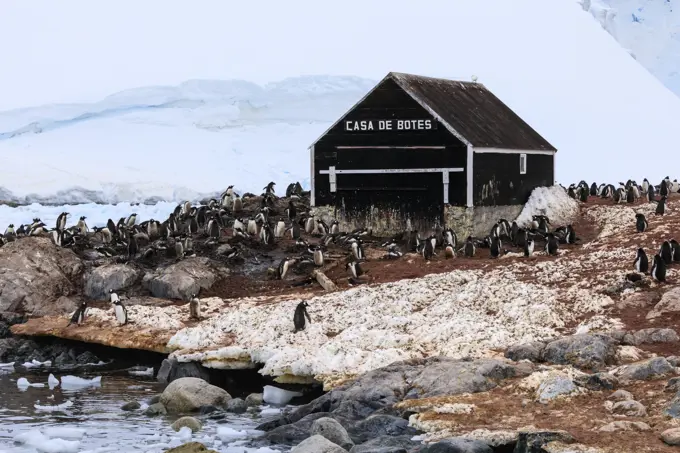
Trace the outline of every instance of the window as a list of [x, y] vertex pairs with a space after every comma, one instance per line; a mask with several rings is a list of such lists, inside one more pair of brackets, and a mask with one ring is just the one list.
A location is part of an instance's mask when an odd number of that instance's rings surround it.
[[526, 174], [527, 160], [527, 154], [520, 154], [520, 158], [519, 162], [520, 166], [520, 174]]

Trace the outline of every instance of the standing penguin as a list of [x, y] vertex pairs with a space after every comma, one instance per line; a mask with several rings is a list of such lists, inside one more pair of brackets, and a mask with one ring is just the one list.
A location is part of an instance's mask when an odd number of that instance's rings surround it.
[[109, 291], [111, 304], [112, 303], [115, 303], [116, 301], [120, 301], [120, 299], [116, 292], [115, 294], [114, 289], [110, 289]]
[[661, 246], [659, 254], [663, 260], [666, 265], [668, 265], [672, 264], [673, 258], [673, 252], [671, 244], [669, 241], [664, 241]]
[[284, 235], [286, 228], [284, 219], [281, 217], [275, 226], [274, 233], [274, 237], [277, 238], [282, 238]]
[[242, 200], [238, 194], [234, 194], [234, 196], [232, 208], [232, 212], [234, 213], [238, 213], [242, 212], [243, 208], [243, 204]]
[[86, 316], [87, 306], [87, 302], [82, 302], [75, 312], [71, 318], [69, 323], [68, 323], [67, 327], [73, 324], [81, 325], [84, 321]]
[[293, 321], [294, 321], [295, 332], [305, 329], [305, 317], [310, 324], [312, 323], [310, 316], [307, 311], [308, 305], [306, 301], [302, 301], [297, 305], [294, 313], [294, 317]]
[[337, 220], [333, 220], [330, 227], [330, 233], [334, 235], [340, 234], [339, 233], [339, 223]]
[[641, 213], [637, 213], [636, 216], [636, 228], [639, 233], [645, 232], [648, 227], [648, 222], [645, 217], [645, 215]]
[[351, 243], [351, 249], [354, 256], [356, 260], [361, 260], [365, 258], [364, 252], [361, 241], [360, 239], [353, 239]]
[[545, 248], [547, 254], [550, 255], [556, 256], [558, 254], [558, 250], [559, 244], [557, 239], [553, 233], [549, 233], [547, 236], [547, 240]]
[[66, 228], [66, 224], [67, 216], [70, 214], [66, 212], [62, 212], [58, 217], [56, 223], [56, 229], [60, 231], [65, 229]]
[[671, 239], [670, 242], [673, 252], [673, 261], [676, 262], [680, 262], [680, 245], [675, 239]]
[[596, 183], [594, 181], [590, 187], [590, 195], [593, 196], [597, 196], [598, 192], [598, 187]]
[[431, 260], [434, 254], [433, 240], [432, 242], [428, 237], [428, 239], [424, 241], [424, 246], [422, 250], [422, 254], [425, 260]]
[[659, 194], [663, 197], [667, 197], [669, 194], [669, 189], [668, 184], [666, 179], [662, 180], [659, 191]]
[[658, 202], [655, 213], [657, 215], [664, 215], [665, 211], [665, 202], [667, 198], [666, 196], [661, 196], [661, 197]]
[[136, 213], [132, 213], [125, 221], [125, 225], [129, 227], [131, 227], [135, 225], [137, 217], [137, 215]]
[[493, 237], [491, 241], [490, 252], [492, 258], [497, 258], [500, 256], [501, 252], [502, 243], [500, 238], [498, 236], [494, 237]]
[[285, 211], [288, 218], [291, 222], [294, 222], [297, 214], [296, 208], [292, 200], [289, 200], [288, 206]]
[[649, 269], [649, 265], [648, 258], [643, 248], [638, 248], [637, 255], [634, 264], [635, 269], [637, 272], [646, 273]]
[[528, 236], [530, 235], [525, 231], [524, 255], [523, 256], [528, 257], [532, 256], [534, 250], [535, 244], [533, 237]]
[[116, 319], [119, 325], [123, 325], [127, 324], [128, 320], [128, 316], [126, 307], [122, 303], [119, 299], [114, 304], [114, 311]]
[[635, 193], [635, 187], [633, 186], [629, 186], [626, 193], [626, 202], [629, 203], [634, 203], [636, 198]]
[[589, 192], [587, 187], [581, 187], [580, 190], [580, 201], [584, 203], [588, 201], [588, 198]]
[[653, 265], [651, 271], [651, 276], [659, 282], [665, 282], [666, 272], [666, 265], [663, 259], [657, 254], [654, 257]]
[[[208, 236], [213, 239], [219, 239], [220, 235], [220, 229], [219, 224], [217, 220], [214, 215], [213, 215], [209, 221], [208, 220], [207, 230]], [[232, 231], [233, 232], [237, 231], [237, 230], [236, 226]], [[236, 220], [235, 223], [236, 225]]]
[[457, 245], [457, 238], [455, 232], [450, 228], [446, 228], [443, 233], [444, 239], [444, 244], [447, 244], [451, 246], [455, 249]]
[[279, 279], [284, 280], [289, 270], [293, 263], [293, 261], [288, 257], [286, 257], [280, 261], [278, 268], [278, 273]]
[[317, 246], [313, 251], [313, 258], [314, 264], [318, 267], [320, 267], [324, 265], [324, 257], [323, 250], [321, 246]]
[[175, 252], [175, 256], [176, 256], [178, 260], [181, 260], [185, 255], [184, 245], [183, 244], [181, 238], [179, 238], [175, 240], [174, 248]]
[[447, 259], [451, 259], [455, 257], [455, 248], [450, 242], [446, 242], [444, 248], [445, 248], [444, 252], [446, 260]]
[[576, 240], [576, 234], [574, 229], [572, 225], [570, 223], [566, 228], [565, 242], [568, 244], [575, 244]]
[[650, 184], [647, 189], [647, 199], [650, 203], [651, 202], [655, 200], [655, 189], [654, 185]]
[[130, 259], [134, 258], [138, 251], [138, 245], [134, 234], [129, 235], [128, 248], [128, 258]]
[[643, 180], [642, 187], [641, 185], [642, 192], [647, 193], [648, 191], [649, 185], [650, 185], [648, 180], [649, 179], [645, 178]]
[[464, 249], [464, 252], [465, 256], [470, 258], [475, 256], [476, 248], [474, 244], [473, 240], [471, 236], [468, 236]]
[[200, 301], [197, 297], [196, 294], [192, 294], [191, 299], [189, 304], [190, 312], [190, 319], [195, 320], [199, 320], [201, 311], [200, 308]]
[[312, 234], [316, 229], [316, 223], [315, 219], [313, 215], [311, 215], [305, 219], [305, 230], [307, 234]]

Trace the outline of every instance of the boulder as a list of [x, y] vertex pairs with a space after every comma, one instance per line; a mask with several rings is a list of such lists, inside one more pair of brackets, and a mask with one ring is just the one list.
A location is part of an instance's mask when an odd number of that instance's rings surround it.
[[669, 403], [664, 411], [664, 415], [676, 419], [680, 419], [680, 393], [678, 393]]
[[252, 393], [254, 394], [250, 394], [246, 397], [245, 402], [248, 407], [252, 407], [261, 406], [263, 403], [263, 394], [261, 393]]
[[628, 345], [632, 345], [637, 346], [642, 344], [665, 343], [680, 342], [680, 338], [674, 329], [666, 328], [647, 328], [649, 329], [644, 329], [634, 332], [627, 333], [624, 337], [622, 343]]
[[580, 334], [562, 338], [548, 343], [542, 353], [542, 358], [544, 361], [556, 364], [570, 364], [576, 367], [589, 370], [598, 371], [606, 365], [614, 364], [616, 357], [616, 352], [617, 342], [612, 338], [603, 334]]
[[359, 445], [355, 445], [350, 451], [350, 453], [406, 453], [413, 448], [421, 444], [418, 442], [411, 440], [412, 436], [407, 435], [405, 436], [379, 436]]
[[139, 271], [130, 265], [122, 264], [109, 264], [95, 268], [85, 275], [85, 279], [84, 292], [87, 297], [97, 300], [108, 300], [110, 296], [108, 291], [112, 288], [115, 291], [124, 289], [130, 287], [135, 284], [141, 275]]
[[676, 377], [669, 380], [664, 388], [664, 391], [669, 392], [674, 392], [672, 393], [680, 392], [680, 377]]
[[208, 382], [210, 381], [209, 372], [201, 365], [194, 362], [179, 362], [173, 358], [167, 358], [169, 359], [164, 359], [159, 370], [156, 378], [158, 382], [165, 383], [170, 383], [178, 379], [186, 377], [193, 377], [202, 379]]
[[567, 397], [578, 392], [578, 388], [571, 379], [564, 376], [556, 376], [549, 378], [542, 382], [536, 392], [536, 400], [542, 404], [546, 404], [556, 399], [563, 397]]
[[633, 417], [643, 417], [647, 415], [647, 412], [645, 406], [638, 402], [633, 400], [627, 401], [620, 401], [615, 403], [612, 408], [612, 413], [617, 415], [621, 415]]
[[179, 431], [182, 427], [186, 427], [190, 428], [193, 433], [200, 431], [202, 429], [202, 425], [200, 421], [193, 417], [184, 416], [178, 419], [173, 423], [172, 422], [171, 428], [175, 431]]
[[331, 442], [321, 435], [313, 435], [303, 441], [292, 449], [290, 453], [346, 453], [346, 450], [339, 446]]
[[218, 453], [217, 451], [208, 449], [203, 444], [196, 442], [191, 442], [168, 450], [164, 453]]
[[131, 411], [135, 410], [140, 409], [141, 405], [136, 401], [132, 401], [127, 403], [126, 403], [120, 408], [124, 411]]
[[614, 390], [618, 385], [618, 379], [614, 376], [608, 373], [603, 372], [589, 375], [581, 375], [574, 378], [574, 383], [579, 386], [593, 391], [606, 390]]
[[27, 321], [27, 317], [24, 315], [16, 313], [7, 312], [5, 313], [0, 313], [0, 340], [11, 336], [10, 326], [23, 323]]
[[552, 442], [556, 442], [558, 441], [569, 445], [575, 441], [572, 435], [565, 431], [532, 431], [530, 432], [520, 432], [518, 435], [518, 440], [513, 453], [534, 453], [543, 451], [542, 447]]
[[614, 421], [599, 428], [598, 431], [605, 432], [630, 431], [650, 431], [651, 427], [647, 424], [643, 422], [633, 421]]
[[612, 401], [627, 401], [634, 400], [634, 396], [629, 392], [625, 390], [618, 390], [611, 394], [608, 399]]
[[373, 415], [356, 423], [349, 428], [349, 433], [355, 443], [362, 443], [379, 436], [386, 436], [417, 435], [417, 430], [409, 426], [409, 422], [405, 419], [399, 417], [388, 415]]
[[544, 342], [533, 342], [518, 345], [514, 345], [508, 348], [505, 353], [505, 357], [511, 360], [515, 361], [528, 360], [534, 362], [540, 361], [542, 353], [546, 345]]
[[620, 371], [619, 378], [621, 381], [644, 380], [656, 378], [674, 373], [674, 368], [664, 357], [656, 357], [644, 361], [626, 366]]
[[144, 414], [148, 416], [165, 415], [167, 414], [167, 410], [163, 404], [159, 402], [160, 403], [156, 403], [149, 405], [149, 407], [145, 410]]
[[680, 312], [680, 286], [669, 290], [664, 293], [661, 299], [646, 316], [647, 319], [651, 319], [660, 317], [668, 313]]
[[354, 443], [345, 429], [339, 422], [331, 418], [323, 417], [313, 421], [310, 431], [310, 435], [320, 435], [324, 437], [335, 444], [340, 446], [346, 450], [350, 450], [354, 445]]
[[670, 357], [666, 357], [667, 361], [673, 366], [675, 367], [679, 367], [680, 365], [680, 357], [678, 356], [668, 356]]
[[244, 400], [240, 398], [233, 398], [227, 402], [225, 409], [228, 412], [239, 414], [247, 412], [248, 406]]
[[680, 428], [673, 428], [665, 431], [661, 433], [660, 437], [663, 441], [665, 443], [672, 446], [680, 446]]
[[34, 316], [60, 315], [72, 312], [77, 308], [78, 302], [67, 297], [56, 303], [63, 296], [68, 296], [77, 293], [77, 287], [73, 284], [83, 272], [84, 267], [81, 261], [71, 249], [56, 247], [49, 238], [35, 237], [29, 237], [11, 242], [0, 248], [0, 312], [12, 312], [25, 313]]
[[170, 413], [180, 413], [198, 411], [201, 406], [209, 405], [224, 406], [232, 398], [226, 391], [220, 388], [209, 384], [205, 381], [201, 379], [192, 377], [185, 377], [173, 381], [167, 386], [161, 396], [160, 401]]
[[147, 274], [144, 278], [144, 282], [154, 297], [170, 299], [174, 299], [189, 300], [192, 294], [199, 294], [201, 289], [206, 290], [211, 287], [221, 274], [225, 274], [228, 272], [226, 268], [222, 269], [218, 272], [212, 267], [208, 258], [198, 257], [190, 257], [163, 269], [156, 270], [153, 274]]
[[477, 440], [462, 438], [451, 438], [427, 445], [418, 452], [421, 453], [493, 453], [493, 450], [485, 443]]

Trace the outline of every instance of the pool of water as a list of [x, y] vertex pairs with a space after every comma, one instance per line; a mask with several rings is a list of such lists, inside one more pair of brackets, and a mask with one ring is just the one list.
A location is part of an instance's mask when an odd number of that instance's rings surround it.
[[[240, 445], [260, 433], [253, 430], [257, 424], [276, 415], [278, 409], [266, 407], [264, 413], [238, 415], [226, 414], [198, 416], [203, 424], [203, 430], [192, 435], [190, 440], [174, 431], [170, 426], [177, 416], [148, 417], [140, 410], [129, 412], [121, 410], [123, 403], [133, 400], [143, 404], [154, 395], [161, 393], [164, 386], [146, 378], [102, 375], [100, 384], [88, 387], [62, 389], [60, 385], [50, 390], [48, 376], [44, 374], [21, 375], [0, 370], [0, 453], [44, 453], [161, 452], [191, 440], [203, 443], [208, 447], [224, 453], [258, 452], [263, 453], [276, 451], [268, 448], [247, 449]], [[31, 383], [43, 383], [44, 387], [19, 388], [16, 381], [23, 376]], [[27, 443], [15, 442], [16, 435], [33, 439]], [[79, 375], [84, 378], [91, 378], [96, 375]]]

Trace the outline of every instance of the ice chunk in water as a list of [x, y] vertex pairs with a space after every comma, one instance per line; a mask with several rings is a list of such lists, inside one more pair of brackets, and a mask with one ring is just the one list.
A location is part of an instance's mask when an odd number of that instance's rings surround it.
[[227, 442], [248, 437], [247, 431], [243, 430], [236, 430], [227, 426], [219, 426], [217, 430], [217, 435], [222, 442]]
[[268, 403], [272, 404], [283, 405], [287, 404], [292, 398], [302, 396], [302, 393], [298, 392], [290, 391], [267, 385], [264, 387], [263, 396], [263, 400]]
[[80, 448], [80, 442], [61, 439], [50, 439], [38, 430], [31, 430], [14, 436], [14, 441], [35, 449], [41, 453], [77, 453]]
[[191, 428], [184, 426], [179, 431], [179, 437], [182, 442], [186, 442], [190, 441], [192, 436], [192, 432]]
[[17, 384], [18, 388], [22, 389], [26, 389], [29, 387], [43, 387], [46, 385], [43, 383], [30, 383], [27, 379], [22, 377], [17, 380]]
[[71, 390], [84, 388], [91, 387], [97, 387], [101, 386], [101, 375], [91, 379], [86, 379], [70, 375], [61, 377], [61, 386], [63, 390]]
[[50, 389], [54, 389], [55, 387], [59, 385], [59, 381], [51, 372], [48, 378], [48, 384]]
[[50, 427], [44, 430], [44, 434], [49, 438], [74, 439], [81, 440], [84, 436], [87, 430], [78, 428], [58, 427]]
[[73, 401], [65, 401], [67, 402], [54, 406], [42, 406], [37, 404], [33, 405], [36, 410], [45, 411], [51, 412], [64, 411], [73, 405]]

